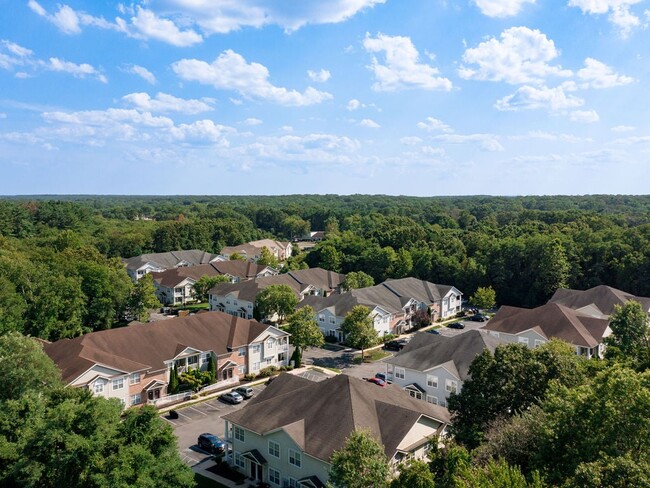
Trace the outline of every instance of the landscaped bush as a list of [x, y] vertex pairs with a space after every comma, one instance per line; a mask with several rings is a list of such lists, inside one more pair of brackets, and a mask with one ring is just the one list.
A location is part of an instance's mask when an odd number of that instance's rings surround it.
[[326, 343], [333, 344], [338, 342], [337, 338], [335, 336], [331, 335], [327, 335], [323, 338]]
[[255, 375], [254, 374], [246, 373], [243, 377], [244, 381], [251, 381], [255, 379]]
[[385, 343], [394, 339], [398, 336], [394, 334], [386, 334], [381, 338], [383, 343]]
[[268, 367], [263, 369], [258, 373], [257, 378], [265, 378], [275, 375], [278, 370], [278, 368], [274, 366], [270, 366]]

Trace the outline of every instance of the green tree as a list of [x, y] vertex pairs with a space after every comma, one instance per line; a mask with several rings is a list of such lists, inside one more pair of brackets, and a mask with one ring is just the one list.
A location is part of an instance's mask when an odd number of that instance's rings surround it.
[[356, 431], [351, 433], [341, 449], [333, 453], [330, 461], [331, 465], [330, 480], [335, 486], [342, 488], [379, 488], [388, 487], [389, 465], [383, 448], [368, 431]]
[[276, 258], [266, 246], [261, 249], [260, 257], [257, 262], [258, 265], [264, 266], [268, 266], [277, 269], [279, 266], [279, 262]]
[[24, 316], [27, 306], [22, 296], [17, 292], [14, 284], [6, 278], [0, 275], [0, 334], [5, 334], [12, 331], [16, 331], [20, 332], [24, 330], [25, 321]]
[[630, 301], [622, 306], [616, 305], [614, 312], [610, 317], [609, 326], [612, 330], [612, 334], [605, 338], [606, 350], [606, 357], [612, 359], [628, 359], [643, 368], [650, 368], [650, 319], [639, 303], [635, 301]]
[[290, 340], [296, 351], [295, 356], [295, 367], [301, 367], [301, 362], [302, 352], [309, 347], [317, 347], [323, 344], [324, 340], [323, 334], [318, 325], [316, 319], [316, 315], [312, 307], [306, 306], [299, 309], [287, 317], [287, 326], [286, 331], [291, 335]]
[[593, 462], [580, 464], [576, 470], [576, 473], [564, 484], [568, 488], [627, 488], [631, 487], [642, 488], [650, 488], [650, 461], [646, 460], [637, 461], [628, 454], [623, 456], [613, 457], [605, 456]]
[[341, 286], [345, 290], [357, 289], [369, 287], [374, 285], [375, 283], [374, 279], [369, 275], [362, 271], [354, 272], [354, 271], [347, 274], [345, 279]]
[[392, 481], [389, 488], [435, 488], [435, 483], [433, 475], [429, 469], [428, 465], [424, 462], [416, 459], [413, 459], [405, 465], [401, 465], [399, 469], [399, 476]]
[[175, 362], [174, 365], [170, 370], [170, 377], [167, 390], [169, 394], [177, 394], [179, 387], [179, 380], [178, 367]]
[[230, 259], [231, 260], [246, 260], [246, 257], [238, 253], [235, 252], [231, 254]]
[[288, 315], [294, 311], [299, 301], [293, 289], [287, 285], [270, 285], [262, 290], [256, 297], [256, 309], [260, 317], [265, 318], [270, 318], [277, 314], [280, 322]]
[[496, 303], [496, 293], [494, 289], [490, 286], [488, 287], [479, 287], [476, 291], [470, 298], [470, 303], [481, 309], [491, 309], [495, 307]]
[[160, 303], [156, 297], [153, 279], [148, 273], [138, 280], [133, 289], [128, 301], [128, 305], [127, 309], [129, 314], [137, 320], [143, 322], [148, 320], [150, 310], [155, 308], [160, 307]]
[[11, 332], [0, 336], [0, 367], [4, 373], [0, 377], [0, 402], [21, 397], [26, 392], [49, 388], [60, 385], [60, 372], [48, 357], [44, 354], [41, 344], [36, 340], [22, 335], [16, 332]]
[[207, 371], [209, 374], [209, 379], [210, 384], [211, 384], [215, 383], [216, 379], [216, 366], [214, 358], [214, 356], [211, 352], [208, 357]]
[[201, 277], [194, 283], [193, 288], [195, 297], [198, 301], [203, 302], [208, 301], [209, 291], [218, 284], [228, 282], [231, 280], [225, 275], [219, 275], [211, 276], [205, 275]]
[[346, 343], [355, 348], [361, 349], [361, 357], [363, 361], [365, 349], [374, 345], [378, 342], [378, 334], [374, 326], [373, 318], [370, 315], [370, 309], [361, 305], [357, 305], [347, 314], [341, 326], [341, 330], [344, 334]]
[[285, 218], [282, 222], [282, 226], [283, 232], [289, 239], [293, 239], [295, 237], [301, 237], [308, 234], [310, 230], [310, 223], [297, 216], [292, 215]]
[[470, 448], [477, 447], [490, 423], [501, 416], [509, 417], [526, 409], [542, 400], [545, 392], [552, 379], [567, 385], [574, 385], [580, 383], [584, 377], [582, 366], [583, 358], [577, 356], [571, 346], [557, 341], [552, 341], [535, 349], [531, 349], [521, 344], [510, 344], [497, 347], [493, 355], [487, 348], [473, 360], [469, 369], [470, 378], [466, 380], [460, 393], [451, 395], [448, 404], [453, 416], [451, 431], [459, 442]]

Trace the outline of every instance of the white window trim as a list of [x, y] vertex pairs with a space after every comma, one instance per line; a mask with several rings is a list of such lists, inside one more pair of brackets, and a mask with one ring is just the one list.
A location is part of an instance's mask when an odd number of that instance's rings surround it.
[[[438, 381], [438, 376], [432, 375], [428, 375], [428, 373], [426, 377], [427, 385], [428, 386], [432, 388], [438, 388], [439, 380]], [[435, 383], [436, 384], [431, 384], [431, 383]], [[430, 380], [431, 378], [431, 382]]]
[[[289, 465], [293, 466], [293, 467], [301, 469], [302, 465], [302, 453], [293, 449], [289, 448], [288, 451], [288, 457], [287, 461]], [[298, 464], [295, 464], [292, 460], [292, 456], [293, 454], [293, 459], [294, 461], [298, 460]]]
[[244, 429], [236, 425], [233, 428], [233, 435], [235, 439], [241, 442], [245, 442], [245, 433]]
[[141, 374], [139, 373], [132, 373], [129, 377], [129, 384], [131, 385], [135, 384], [139, 384], [141, 380]]
[[[111, 387], [112, 385], [112, 390], [120, 390], [124, 388], [124, 378], [116, 378], [118, 379], [113, 379], [112, 382]], [[116, 384], [120, 384], [122, 386], [117, 386], [116, 388]]]
[[[280, 458], [280, 454], [281, 450], [280, 448], [280, 444], [272, 440], [268, 440], [268, 451], [269, 455], [278, 459]], [[272, 451], [272, 447], [271, 449], [272, 444], [277, 448]], [[277, 452], [277, 455], [274, 453]]]
[[397, 379], [405, 379], [405, 368], [397, 367], [395, 367], [394, 370], [394, 377]]

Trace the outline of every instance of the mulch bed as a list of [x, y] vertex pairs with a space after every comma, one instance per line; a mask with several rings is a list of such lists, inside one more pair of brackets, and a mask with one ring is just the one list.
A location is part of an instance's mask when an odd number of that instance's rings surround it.
[[246, 475], [234, 470], [226, 463], [218, 463], [213, 466], [206, 469], [209, 471], [217, 475], [239, 484], [243, 484], [246, 479]]

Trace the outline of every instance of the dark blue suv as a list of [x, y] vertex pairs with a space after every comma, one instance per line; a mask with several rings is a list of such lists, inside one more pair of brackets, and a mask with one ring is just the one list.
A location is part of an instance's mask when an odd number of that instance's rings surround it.
[[198, 447], [204, 450], [213, 454], [218, 454], [224, 452], [226, 447], [226, 443], [221, 439], [217, 436], [209, 433], [204, 433], [198, 436], [197, 443]]

